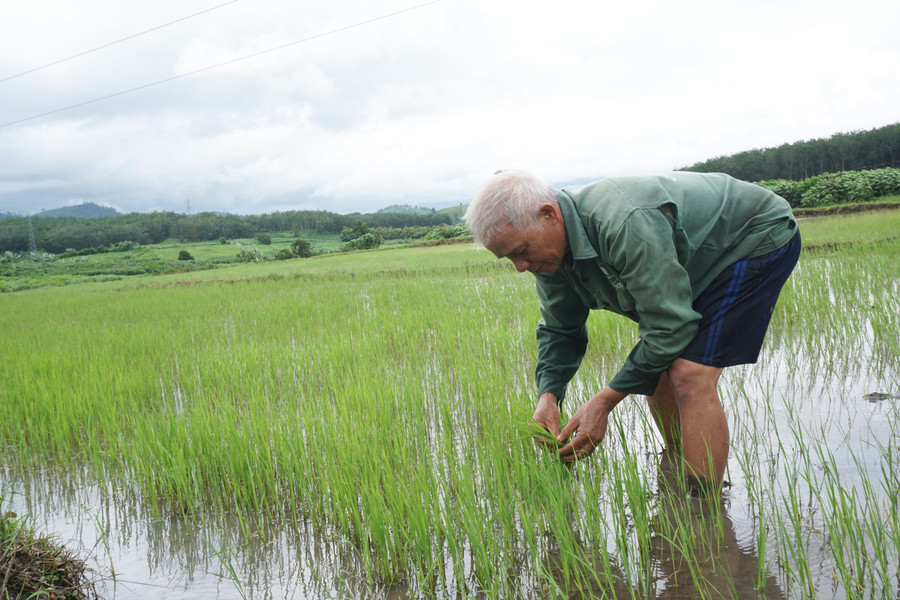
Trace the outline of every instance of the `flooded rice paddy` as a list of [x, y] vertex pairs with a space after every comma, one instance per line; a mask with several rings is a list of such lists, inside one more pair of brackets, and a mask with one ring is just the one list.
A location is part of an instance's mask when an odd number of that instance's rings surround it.
[[[533, 447], [526, 430], [533, 403], [531, 375], [536, 312], [530, 280], [459, 253], [459, 265], [419, 272], [270, 281], [163, 290], [130, 289], [82, 290], [79, 298], [44, 291], [50, 314], [63, 313], [49, 328], [29, 328], [35, 348], [4, 367], [5, 401], [16, 421], [0, 430], [7, 450], [0, 478], [3, 509], [30, 516], [36, 527], [89, 554], [103, 598], [296, 598], [888, 598], [900, 598], [900, 345], [897, 243], [856, 251], [805, 254], [779, 305], [760, 363], [727, 370], [719, 386], [733, 438], [725, 489], [713, 500], [689, 498], [677, 484], [678, 457], [664, 450], [641, 398], [629, 398], [616, 409], [607, 438], [594, 456], [570, 469]], [[610, 315], [591, 316], [592, 346], [569, 393], [568, 410], [607, 381], [637, 335], [632, 326]], [[24, 302], [11, 308], [19, 324], [27, 311]]]

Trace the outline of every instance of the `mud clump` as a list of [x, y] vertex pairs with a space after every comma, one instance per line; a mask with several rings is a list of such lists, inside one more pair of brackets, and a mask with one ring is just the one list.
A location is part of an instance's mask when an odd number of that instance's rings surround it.
[[37, 535], [11, 512], [0, 517], [0, 587], [3, 599], [34, 598], [61, 600], [92, 600], [98, 598], [91, 573], [82, 559], [50, 537]]

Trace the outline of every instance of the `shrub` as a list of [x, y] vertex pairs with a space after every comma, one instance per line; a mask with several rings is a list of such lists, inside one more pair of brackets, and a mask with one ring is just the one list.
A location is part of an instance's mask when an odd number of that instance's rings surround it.
[[129, 240], [124, 240], [114, 245], [111, 249], [118, 252], [125, 252], [130, 251], [136, 248], [139, 245], [133, 241]]
[[422, 238], [430, 232], [433, 227], [427, 226], [405, 226], [403, 227], [378, 227], [369, 229], [371, 232], [381, 236], [385, 240], [418, 239]]
[[340, 234], [341, 239], [343, 242], [347, 242], [355, 240], [367, 234], [372, 233], [366, 224], [360, 220], [356, 220], [352, 228], [343, 228]]
[[825, 173], [801, 181], [771, 180], [757, 182], [762, 186], [785, 198], [794, 207], [800, 206], [809, 207], [870, 201], [882, 197], [900, 193], [900, 168], [885, 168], [872, 170]]
[[261, 262], [265, 260], [264, 256], [258, 249], [254, 248], [251, 249], [241, 248], [237, 256], [243, 262]]
[[312, 256], [312, 248], [311, 244], [307, 239], [297, 238], [291, 243], [291, 251], [294, 256], [306, 258]]
[[360, 250], [373, 249], [378, 247], [383, 243], [383, 239], [375, 234], [371, 233], [367, 233], [344, 244], [342, 248], [346, 251], [353, 250]]
[[256, 234], [256, 241], [262, 245], [271, 245], [272, 241], [270, 236], [264, 233]]
[[801, 205], [807, 207], [868, 201], [880, 197], [900, 193], [900, 169], [890, 168], [883, 169], [823, 174], [809, 179], [809, 185], [802, 198]]
[[47, 262], [51, 261], [55, 259], [54, 255], [50, 253], [43, 251], [39, 250], [28, 254], [28, 258], [33, 262]]
[[828, 173], [814, 177], [812, 184], [802, 197], [801, 206], [809, 207], [832, 204], [839, 204], [854, 201], [854, 186], [847, 173]]
[[467, 236], [471, 235], [465, 224], [462, 223], [453, 225], [443, 224], [433, 228], [423, 239], [428, 240], [437, 240], [454, 238]]
[[758, 182], [759, 185], [768, 189], [777, 195], [787, 200], [792, 208], [800, 206], [803, 194], [806, 189], [804, 182], [799, 182], [781, 179], [769, 180]]
[[178, 256], [178, 260], [183, 261], [194, 260], [194, 258], [189, 252], [189, 251], [182, 249], [181, 251], [180, 249]]
[[312, 256], [312, 250], [311, 243], [307, 240], [300, 238], [294, 240], [289, 248], [283, 248], [278, 251], [275, 256], [276, 260], [285, 260], [299, 257], [306, 258]]
[[900, 169], [894, 168], [884, 168], [865, 172], [864, 171], [866, 184], [869, 188], [873, 198], [881, 197], [900, 193]]

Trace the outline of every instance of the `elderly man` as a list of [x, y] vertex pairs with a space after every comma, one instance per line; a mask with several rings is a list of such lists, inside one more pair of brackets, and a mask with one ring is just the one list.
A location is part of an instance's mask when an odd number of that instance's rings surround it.
[[[680, 172], [658, 176], [608, 178], [588, 185], [557, 190], [521, 170], [496, 173], [477, 193], [463, 217], [476, 240], [500, 258], [508, 258], [518, 270], [533, 272], [542, 316], [537, 328], [538, 353], [535, 373], [539, 396], [533, 419], [557, 436], [560, 457], [569, 462], [590, 455], [606, 434], [608, 415], [628, 394], [646, 395], [654, 420], [668, 446], [681, 449], [690, 485], [699, 490], [718, 489], [724, 477], [729, 445], [728, 422], [715, 387], [724, 367], [756, 362], [778, 294], [796, 263], [801, 249], [799, 231], [788, 202], [765, 189], [724, 175]], [[580, 366], [587, 345], [586, 320], [591, 309], [607, 309], [638, 322], [639, 339], [619, 371], [561, 427], [559, 407], [569, 381]]]

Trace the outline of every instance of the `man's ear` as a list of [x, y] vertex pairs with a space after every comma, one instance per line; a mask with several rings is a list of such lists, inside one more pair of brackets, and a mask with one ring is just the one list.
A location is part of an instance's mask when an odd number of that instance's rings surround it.
[[540, 205], [539, 208], [539, 212], [541, 217], [550, 219], [554, 222], [561, 219], [561, 213], [558, 206], [557, 206], [552, 203], [548, 202]]

